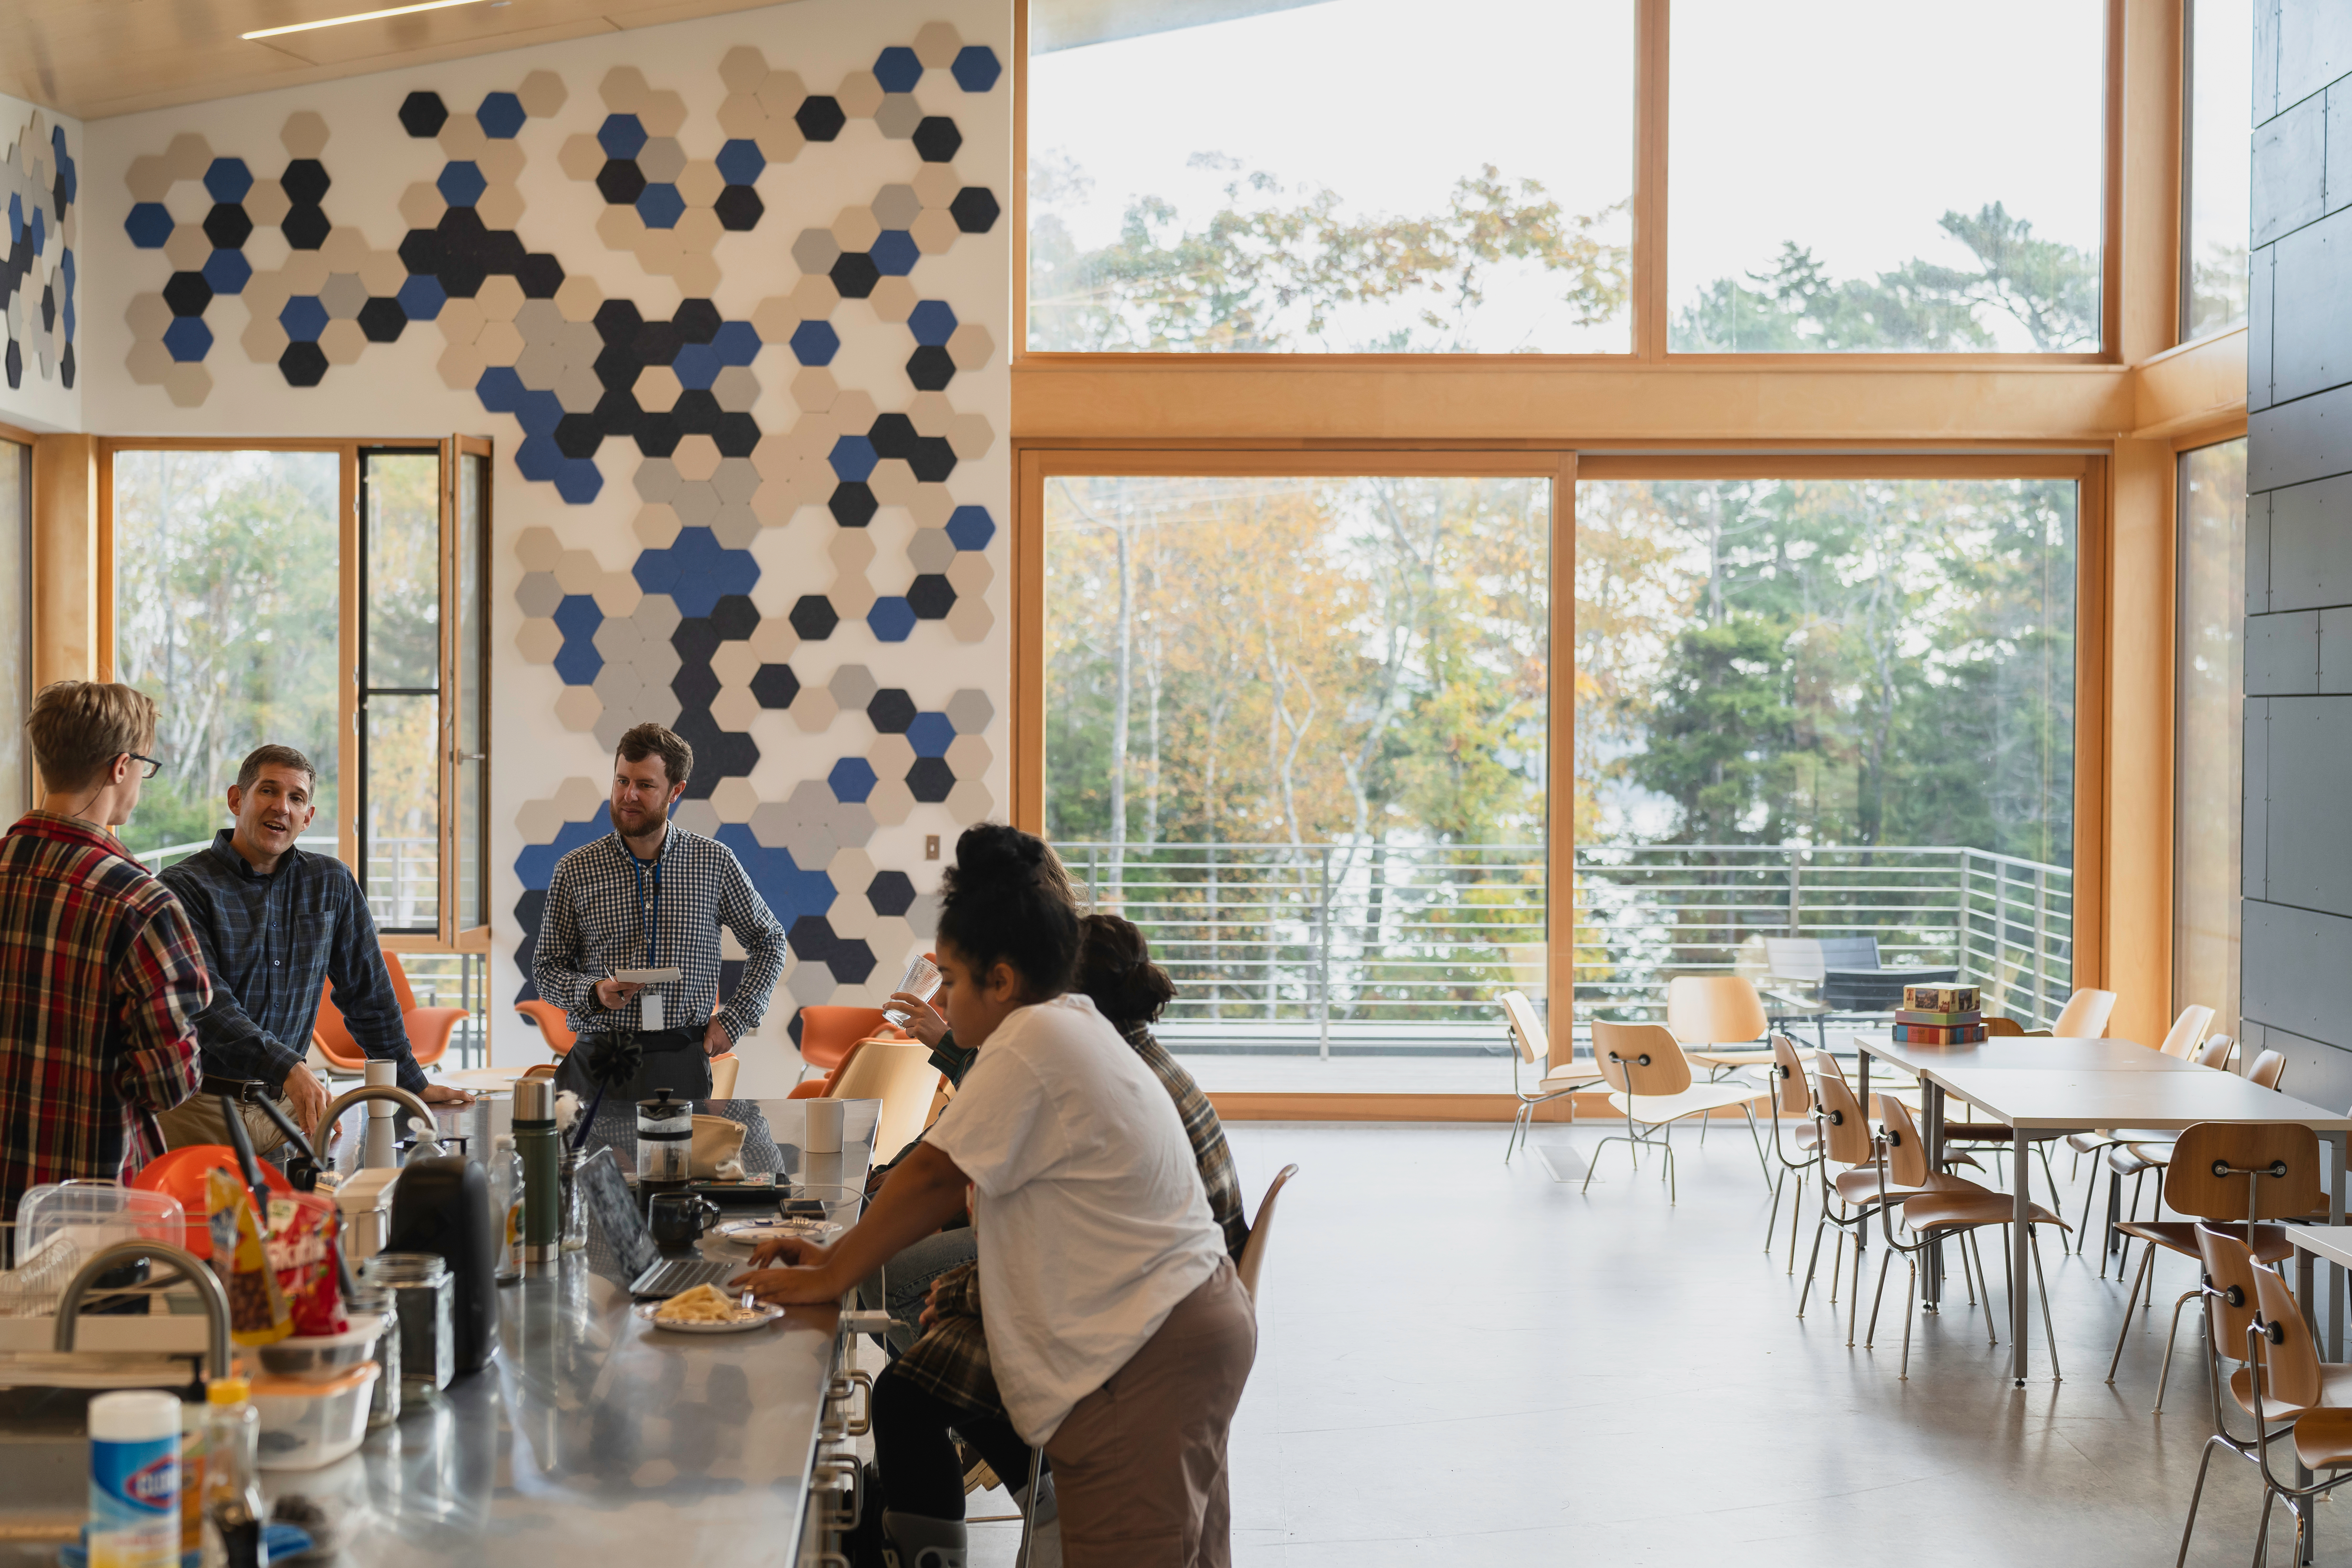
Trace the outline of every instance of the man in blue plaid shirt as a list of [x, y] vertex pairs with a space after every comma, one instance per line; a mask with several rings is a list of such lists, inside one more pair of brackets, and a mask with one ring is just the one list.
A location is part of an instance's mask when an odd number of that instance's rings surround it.
[[[642, 1100], [667, 1089], [677, 1099], [708, 1099], [711, 1083], [709, 1058], [722, 1054], [759, 1023], [785, 963], [785, 934], [728, 847], [675, 826], [667, 817], [690, 776], [693, 754], [686, 741], [660, 724], [642, 723], [625, 731], [617, 747], [610, 805], [614, 833], [565, 855], [553, 872], [534, 956], [533, 977], [541, 997], [563, 1007], [579, 1040], [558, 1077], [564, 1087], [593, 1096], [594, 1066], [613, 1058], [618, 1037], [634, 1034], [643, 1060], [610, 1086], [614, 1099]], [[747, 954], [732, 997], [719, 1005], [720, 928], [731, 931]], [[646, 984], [619, 979], [620, 973], [676, 968], [680, 978]]]

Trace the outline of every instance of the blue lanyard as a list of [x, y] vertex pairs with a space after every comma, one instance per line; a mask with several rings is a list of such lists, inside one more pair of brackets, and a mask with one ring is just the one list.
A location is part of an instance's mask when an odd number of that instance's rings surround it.
[[656, 967], [658, 919], [661, 892], [661, 872], [668, 847], [666, 830], [662, 848], [657, 854], [652, 875], [652, 891], [649, 911], [646, 889], [646, 870], [643, 863], [625, 847], [635, 874], [639, 897], [638, 904], [645, 940], [645, 962], [648, 968]]

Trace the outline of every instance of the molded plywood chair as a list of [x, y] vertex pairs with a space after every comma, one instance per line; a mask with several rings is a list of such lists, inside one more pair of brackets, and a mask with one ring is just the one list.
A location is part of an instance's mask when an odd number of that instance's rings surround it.
[[1261, 1200], [1241, 1258], [1236, 1266], [1240, 1279], [1255, 1307], [1258, 1295], [1259, 1282], [1266, 1251], [1270, 1244], [1270, 1232], [1277, 1198], [1287, 1183], [1299, 1173], [1299, 1165], [1293, 1163], [1285, 1166], [1275, 1177]]
[[2063, 1038], [2103, 1038], [2117, 999], [2116, 994], [2107, 991], [2084, 988], [2074, 992], [2053, 1026], [2051, 1035]]
[[570, 1052], [576, 1041], [576, 1033], [570, 1028], [564, 1010], [549, 1002], [533, 999], [514, 1003], [516, 1012], [537, 1028], [551, 1053], [560, 1059]]
[[[1880, 1097], [1885, 1131], [1874, 1146], [1878, 1181], [1908, 1190], [1929, 1181], [1939, 1184], [1932, 1190], [1912, 1190], [1903, 1202], [1881, 1202], [1878, 1217], [1889, 1252], [1883, 1259], [1865, 1348], [1872, 1347], [1888, 1265], [1897, 1251], [1905, 1255], [1910, 1276], [1906, 1291], [1904, 1348], [1900, 1377], [1906, 1378], [1913, 1300], [1916, 1294], [1916, 1254], [1943, 1238], [1958, 1237], [1964, 1267], [1979, 1230], [2014, 1224], [2015, 1215], [2012, 1197], [1958, 1178], [1929, 1171], [1922, 1141], [1905, 1106], [1892, 1097]], [[2053, 1378], [2059, 1374], [2058, 1356], [2036, 1233], [2042, 1224], [2066, 1228], [2055, 1213], [2029, 1203], [2027, 1221], [2029, 1248], [2043, 1318]], [[1989, 1342], [1993, 1337], [1989, 1282], [1979, 1247], [1976, 1249], [1976, 1274], [1984, 1280]], [[1904, 1228], [1916, 1239], [1907, 1244], [1895, 1238], [1893, 1213], [1899, 1206]], [[2021, 1282], [2011, 1279], [2011, 1297]]]
[[[1791, 1040], [1782, 1034], [1770, 1037], [1774, 1061], [1753, 1070], [1776, 1096], [1771, 1122], [1771, 1148], [1778, 1167], [1773, 1175], [1773, 1203], [1769, 1219], [1764, 1248], [1769, 1257], [1784, 1184], [1792, 1173], [1798, 1177], [1799, 1192], [1791, 1195], [1791, 1227], [1787, 1272], [1792, 1276], [1803, 1173], [1820, 1163], [1822, 1158], [1818, 1101], [1802, 1059]], [[1783, 1118], [1791, 1114], [1803, 1119], [1793, 1129], [1783, 1130]]]
[[941, 1074], [929, 1061], [929, 1048], [918, 1041], [870, 1038], [858, 1042], [831, 1078], [823, 1099], [877, 1099], [883, 1103], [875, 1134], [872, 1163], [878, 1165], [895, 1158], [921, 1133]]
[[[2169, 1131], [2140, 1129], [2118, 1131], [2118, 1145], [2108, 1151], [2105, 1161], [2110, 1174], [2108, 1222], [2111, 1236], [2122, 1230], [2119, 1180], [2128, 1176], [2136, 1181], [2129, 1213], [2135, 1223], [2147, 1173], [2168, 1168], [2177, 1139]], [[2287, 1064], [2282, 1053], [2265, 1050], [2258, 1055], [2245, 1077], [2260, 1088], [2278, 1090]], [[2118, 1278], [2128, 1272], [2129, 1241], [2125, 1240]]]
[[2197, 1048], [2191, 1059], [2200, 1066], [2221, 1070], [2228, 1070], [2230, 1059], [2235, 1049], [2235, 1043], [2230, 1035], [2210, 1035]]
[[[2192, 1004], [2181, 1011], [2159, 1048], [2163, 1054], [2184, 1059], [2197, 1059], [2206, 1066], [2197, 1052], [2214, 1015], [2212, 1008]], [[2083, 1155], [2094, 1155], [2129, 1139], [2111, 1128], [2068, 1134], [2063, 1142], [2074, 1153], [2077, 1172]], [[2082, 1226], [2087, 1227], [2090, 1190], [2086, 1189]], [[2095, 1187], [2095, 1174], [2091, 1186]]]
[[1506, 1153], [1507, 1163], [1531, 1131], [1532, 1119], [1537, 1106], [1605, 1081], [1597, 1068], [1567, 1064], [1545, 1071], [1531, 1091], [1522, 1084], [1522, 1066], [1536, 1066], [1548, 1060], [1549, 1049], [1541, 1023], [1528, 998], [1518, 991], [1503, 992], [1499, 999], [1507, 1025], [1507, 1037], [1512, 1046], [1513, 1089], [1519, 1101]]
[[[383, 954], [392, 982], [412, 1055], [420, 1067], [432, 1065], [445, 1056], [457, 1026], [470, 1016], [467, 1009], [452, 1007], [419, 1007], [398, 953], [387, 952]], [[334, 1068], [346, 1072], [363, 1072], [367, 1058], [332, 1002], [332, 981], [322, 984], [320, 1005], [314, 1026], [314, 1041]]]
[[888, 1026], [880, 1008], [837, 1005], [810, 1005], [800, 1008], [801, 1034], [798, 1051], [806, 1068], [828, 1074], [840, 1067], [858, 1042], [882, 1032]]
[[[1852, 1346], [1855, 1334], [1860, 1271], [1868, 1218], [1885, 1202], [1901, 1202], [1927, 1187], [1892, 1187], [1875, 1166], [1874, 1137], [1860, 1103], [1834, 1058], [1823, 1051], [1814, 1054], [1815, 1114], [1822, 1152], [1819, 1218], [1797, 1316], [1802, 1320], [1818, 1270], [1819, 1244], [1825, 1231], [1834, 1227], [1837, 1238], [1830, 1278], [1830, 1300], [1834, 1306], [1843, 1251], [1851, 1233], [1855, 1254], [1849, 1301], [1847, 1344]], [[1937, 1174], [1927, 1179], [1938, 1184], [1959, 1180]], [[1830, 1173], [1832, 1164], [1846, 1168], [1834, 1176]]]
[[712, 1078], [711, 1100], [732, 1100], [741, 1061], [735, 1052], [730, 1051], [709, 1058]]
[[[1731, 1086], [1695, 1085], [1687, 1058], [1672, 1033], [1662, 1026], [1596, 1022], [1591, 1026], [1595, 1064], [1612, 1088], [1609, 1101], [1627, 1116], [1627, 1134], [1606, 1136], [1594, 1150], [1594, 1169], [1600, 1149], [1612, 1142], [1625, 1142], [1638, 1168], [1638, 1150], [1647, 1144], [1664, 1152], [1664, 1179], [1670, 1187], [1670, 1203], [1678, 1197], [1670, 1140], [1673, 1122], [1737, 1106], [1745, 1112], [1760, 1156], [1761, 1145], [1753, 1113], [1754, 1090]], [[1665, 1138], [1653, 1138], [1650, 1131], [1665, 1128]], [[1593, 1170], [1589, 1168], [1583, 1189], [1588, 1191]]]
[[[2200, 1258], [2196, 1234], [2201, 1220], [2247, 1244], [2255, 1261], [2273, 1266], [2294, 1255], [2294, 1248], [2282, 1224], [2252, 1224], [2254, 1220], [2299, 1218], [2326, 1205], [2319, 1180], [2319, 1151], [2316, 1134], [2307, 1128], [2288, 1124], [2201, 1123], [2185, 1130], [2172, 1146], [2174, 1155], [2163, 1177], [2162, 1200], [2188, 1220], [2126, 1221], [2116, 1226], [2125, 1236], [2148, 1243], [2130, 1293], [2106, 1382], [2113, 1384], [2136, 1309], [2146, 1289], [2152, 1307], [2152, 1265], [2158, 1247], [2195, 1261]], [[2156, 1408], [2159, 1414], [2181, 1308], [2199, 1293], [2193, 1289], [2178, 1298], [2171, 1321]], [[2214, 1176], [2215, 1165], [2237, 1169], [2283, 1169], [2283, 1174], [2258, 1183], [2250, 1197], [2245, 1176]]]

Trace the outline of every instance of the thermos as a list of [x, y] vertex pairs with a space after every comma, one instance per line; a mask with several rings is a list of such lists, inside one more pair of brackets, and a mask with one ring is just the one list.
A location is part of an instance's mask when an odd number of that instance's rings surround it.
[[562, 1140], [556, 1125], [553, 1084], [544, 1079], [523, 1079], [515, 1085], [512, 1122], [515, 1150], [520, 1155], [523, 1168], [522, 1258], [526, 1264], [551, 1262], [560, 1255], [562, 1230]]

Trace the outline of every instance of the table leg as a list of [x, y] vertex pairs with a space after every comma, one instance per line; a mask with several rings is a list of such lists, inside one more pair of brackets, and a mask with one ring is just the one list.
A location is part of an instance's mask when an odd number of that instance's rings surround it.
[[[2328, 1337], [2330, 1360], [2342, 1360], [2347, 1302], [2347, 1274], [2343, 1266], [2332, 1264], [2329, 1268], [2329, 1323]], [[2330, 1206], [2330, 1225], [2338, 1226], [2345, 1224], [2347, 1190], [2347, 1134], [2339, 1131], [2327, 1135], [2334, 1151]]]
[[[1943, 1157], [1944, 1096], [1940, 1087], [1924, 1079], [1920, 1079], [1926, 1091], [1924, 1101], [1926, 1151], [1929, 1173], [1941, 1172]], [[1923, 1310], [1939, 1310], [1945, 1265], [1941, 1234], [1927, 1248], [1923, 1284]]]
[[2013, 1128], [2013, 1210], [2011, 1300], [2012, 1322], [2013, 1375], [2016, 1386], [2023, 1386], [2027, 1379], [2030, 1325], [2028, 1300], [2032, 1286], [2029, 1251], [2031, 1196], [2030, 1193], [2029, 1141], [2023, 1127]]

